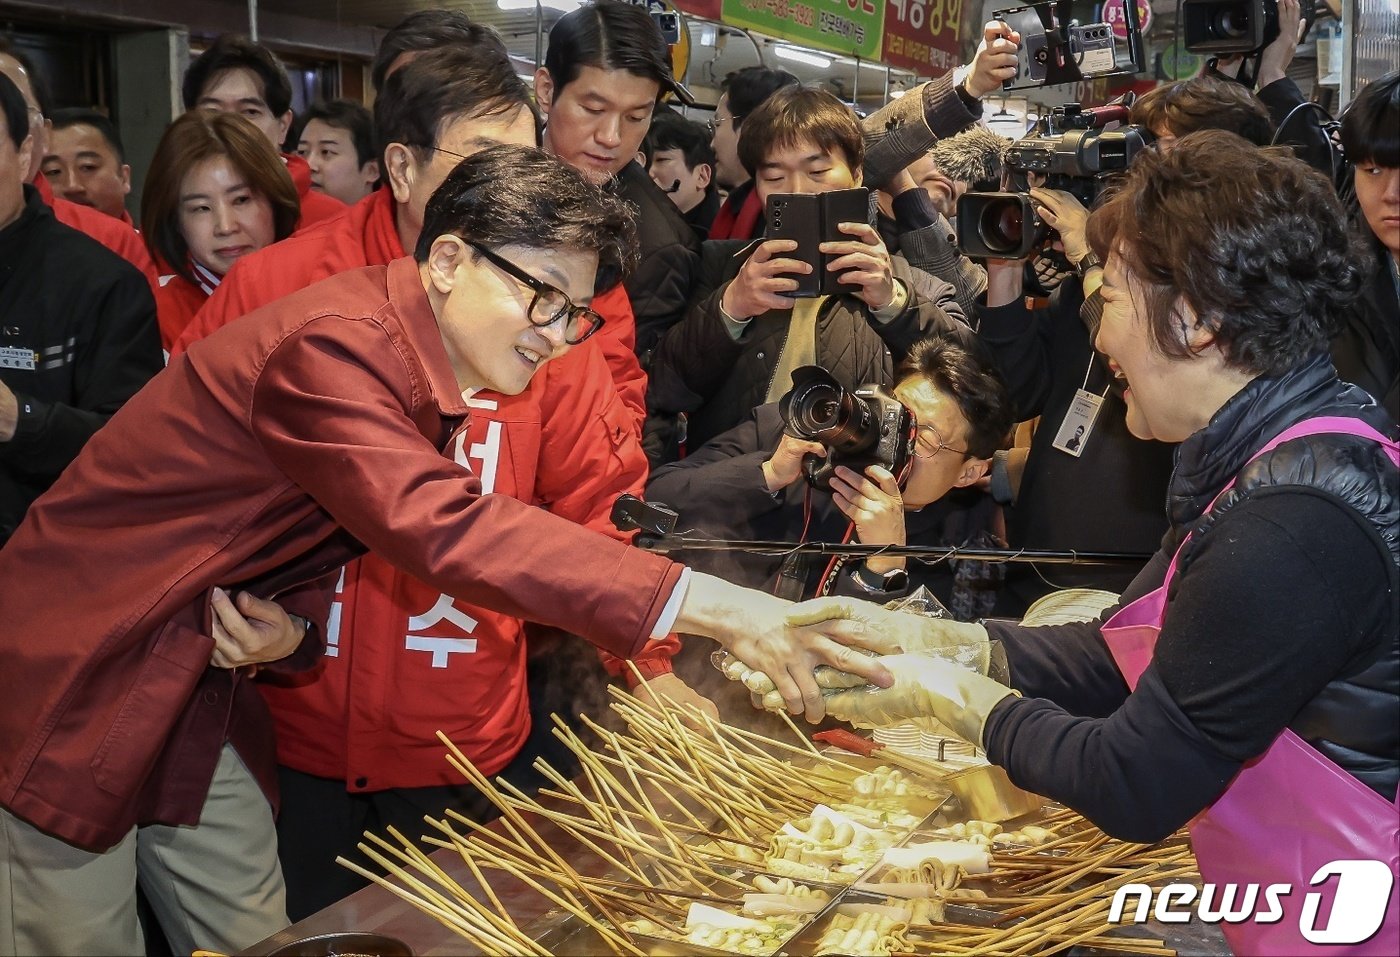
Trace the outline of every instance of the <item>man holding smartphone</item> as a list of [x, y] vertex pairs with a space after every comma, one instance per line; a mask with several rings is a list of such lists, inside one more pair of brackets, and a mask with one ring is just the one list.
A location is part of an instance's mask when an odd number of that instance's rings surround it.
[[[709, 244], [688, 316], [667, 333], [657, 350], [647, 402], [657, 417], [684, 412], [688, 417], [688, 445], [694, 448], [742, 421], [753, 407], [775, 400], [789, 389], [791, 370], [804, 364], [822, 365], [849, 389], [868, 382], [890, 384], [893, 367], [917, 340], [963, 319], [951, 285], [925, 277], [918, 285], [908, 264], [890, 253], [869, 220], [868, 205], [854, 208], [840, 202], [837, 192], [860, 187], [864, 152], [861, 127], [853, 113], [836, 98], [822, 91], [790, 86], [775, 92], [746, 120], [738, 151], [764, 202], [786, 202], [781, 222], [770, 222], [769, 238], [754, 247], [735, 242]], [[821, 193], [823, 202], [802, 202]]]

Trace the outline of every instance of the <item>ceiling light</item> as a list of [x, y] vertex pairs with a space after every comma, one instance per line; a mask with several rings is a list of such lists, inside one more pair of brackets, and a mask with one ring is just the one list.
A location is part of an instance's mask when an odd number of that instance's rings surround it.
[[773, 48], [777, 58], [821, 68], [829, 67], [832, 63], [829, 58], [788, 46], [778, 45]]

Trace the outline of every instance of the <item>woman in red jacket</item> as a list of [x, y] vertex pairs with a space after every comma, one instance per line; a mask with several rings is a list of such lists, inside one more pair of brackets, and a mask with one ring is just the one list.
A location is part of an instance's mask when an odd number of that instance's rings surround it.
[[177, 119], [165, 132], [150, 165], [141, 200], [142, 236], [161, 272], [157, 296], [158, 318], [163, 346], [167, 351], [237, 259], [292, 234], [301, 213], [296, 190], [285, 166], [257, 128], [237, 114], [193, 110]]

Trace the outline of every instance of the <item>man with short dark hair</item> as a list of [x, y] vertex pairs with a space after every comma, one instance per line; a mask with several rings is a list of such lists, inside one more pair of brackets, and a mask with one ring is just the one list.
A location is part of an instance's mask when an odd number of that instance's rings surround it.
[[306, 226], [337, 215], [345, 209], [344, 203], [312, 188], [312, 174], [306, 161], [299, 156], [284, 152], [284, 144], [293, 119], [290, 81], [282, 64], [269, 48], [240, 35], [224, 34], [190, 64], [182, 82], [182, 94], [185, 110], [200, 109], [238, 113], [258, 127], [282, 157], [297, 189], [303, 212], [299, 226]]
[[535, 73], [535, 96], [545, 119], [544, 148], [634, 205], [638, 212], [639, 266], [625, 285], [635, 318], [637, 354], [645, 370], [656, 341], [683, 316], [698, 263], [698, 242], [692, 229], [635, 159], [650, 125], [655, 107], [668, 91], [689, 105], [694, 100], [673, 76], [668, 45], [645, 8], [611, 0], [601, 0], [563, 15], [551, 29], [545, 62]]
[[467, 49], [487, 45], [506, 55], [507, 51], [500, 36], [492, 27], [474, 22], [462, 10], [434, 8], [414, 11], [395, 24], [384, 36], [376, 50], [371, 69], [371, 82], [376, 95], [382, 91], [388, 78], [393, 72], [409, 63], [420, 53], [456, 45]]
[[311, 171], [313, 188], [352, 206], [373, 191], [379, 182], [379, 163], [374, 154], [373, 117], [363, 105], [349, 100], [340, 99], [313, 105], [308, 109], [304, 124], [299, 134], [297, 153], [307, 161]]
[[671, 112], [662, 112], [655, 117], [646, 140], [647, 151], [649, 156], [648, 173], [652, 179], [671, 199], [701, 240], [705, 239], [719, 206], [719, 198], [713, 179], [715, 159], [707, 131], [701, 124]]
[[[456, 166], [429, 204], [415, 256], [337, 276], [249, 316], [179, 358], [97, 436], [0, 554], [0, 648], [7, 702], [0, 717], [0, 847], [18, 879], [0, 899], [0, 931], [24, 953], [142, 952], [131, 887], [139, 870], [155, 871], [153, 902], [177, 918], [173, 950], [240, 950], [284, 926], [268, 789], [276, 755], [265, 712], [243, 669], [252, 664], [295, 673], [318, 658], [334, 581], [323, 576], [369, 548], [417, 578], [503, 611], [580, 631], [624, 658], [674, 628], [719, 639], [737, 657], [773, 677], [789, 706], [819, 720], [822, 700], [812, 670], [824, 662], [888, 686], [893, 676], [821, 632], [785, 626], [786, 604], [610, 540], [506, 496], [483, 494], [479, 479], [445, 454], [473, 414], [469, 399], [480, 392], [521, 395], [538, 372], [598, 328], [589, 305], [596, 291], [618, 281], [630, 253], [626, 207], [536, 149], [498, 145]], [[255, 640], [227, 661], [211, 658], [210, 591], [230, 583], [292, 603], [315, 624], [303, 633]], [[71, 594], [57, 627], [46, 584], [60, 567]], [[158, 852], [137, 853], [146, 839], [160, 840]]]
[[59, 223], [27, 179], [34, 145], [25, 100], [9, 77], [0, 72], [0, 99], [5, 123], [0, 133], [0, 315], [4, 317], [0, 338], [0, 547], [10, 537], [32, 502], [53, 483], [86, 442], [163, 365], [151, 292], [137, 270], [84, 234]]
[[26, 180], [36, 187], [40, 199], [53, 210], [55, 218], [61, 223], [85, 233], [136, 267], [146, 278], [153, 292], [160, 287], [157, 270], [139, 235], [128, 225], [89, 207], [55, 196], [48, 179], [40, 173], [41, 160], [46, 151], [49, 123], [45, 115], [49, 107], [46, 88], [43, 79], [26, 53], [4, 35], [0, 35], [0, 74], [4, 74], [17, 86], [26, 104], [31, 135], [34, 139], [31, 166]]
[[729, 193], [713, 221], [709, 239], [750, 239], [762, 234], [764, 227], [763, 207], [754, 190], [752, 177], [739, 160], [738, 146], [742, 121], [778, 89], [799, 83], [798, 77], [786, 71], [753, 65], [737, 71], [725, 79], [710, 127], [712, 147], [716, 156], [715, 181]]
[[52, 115], [47, 147], [41, 165], [41, 172], [49, 181], [56, 195], [75, 203], [92, 207], [131, 226], [133, 221], [125, 206], [125, 199], [131, 189], [131, 170], [125, 159], [124, 150], [115, 126], [108, 117], [94, 110], [74, 108], [58, 110]]

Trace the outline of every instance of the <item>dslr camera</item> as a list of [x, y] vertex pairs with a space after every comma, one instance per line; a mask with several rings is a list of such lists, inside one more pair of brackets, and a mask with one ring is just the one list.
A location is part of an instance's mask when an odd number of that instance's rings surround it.
[[1038, 174], [1044, 187], [1068, 191], [1087, 207], [1092, 206], [1111, 176], [1126, 169], [1135, 156], [1153, 141], [1147, 129], [1132, 124], [1109, 131], [1101, 128], [1109, 123], [1128, 119], [1128, 104], [1117, 103], [1083, 110], [1077, 103], [1055, 108], [1024, 137], [1007, 148], [1002, 161], [1011, 181], [1014, 192], [969, 192], [960, 197], [957, 206], [957, 234], [959, 249], [967, 256], [977, 258], [1026, 259], [1051, 238], [1052, 231], [1039, 217], [1029, 196], [1029, 174]]
[[916, 424], [910, 411], [883, 387], [871, 383], [849, 391], [825, 369], [818, 366], [803, 366], [792, 371], [793, 387], [780, 401], [780, 411], [788, 433], [802, 439], [818, 442], [827, 448], [825, 458], [809, 454], [804, 461], [804, 475], [810, 486], [829, 491], [831, 477], [836, 467], [843, 465], [862, 475], [869, 465], [881, 465], [902, 483], [914, 446]]
[[[1251, 55], [1259, 53], [1279, 36], [1278, 0], [1181, 0], [1182, 40], [1186, 49], [1194, 53], [1218, 55], [1242, 54]], [[1303, 4], [1302, 15], [1310, 27], [1316, 15], [1314, 5], [1308, 0]]]

